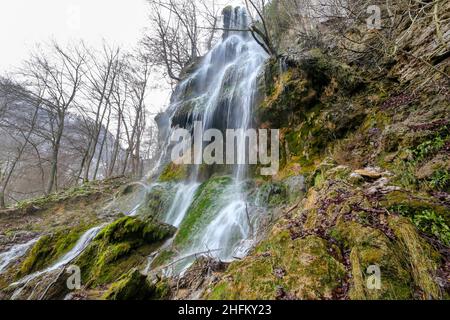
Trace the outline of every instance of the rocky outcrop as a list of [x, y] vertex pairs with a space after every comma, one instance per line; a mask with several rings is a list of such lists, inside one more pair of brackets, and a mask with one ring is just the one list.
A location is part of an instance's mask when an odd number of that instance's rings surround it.
[[[297, 209], [287, 209], [274, 226], [266, 239], [258, 245], [250, 256], [241, 261], [234, 262], [205, 293], [204, 297], [210, 299], [397, 299], [439, 299], [447, 296], [448, 282], [445, 278], [447, 253], [444, 246], [421, 236], [414, 223], [395, 209], [401, 196], [410, 197], [409, 191], [392, 187], [389, 173], [367, 169], [352, 171], [349, 167], [327, 164], [315, 175], [314, 184]], [[447, 209], [445, 204], [427, 196], [426, 200], [416, 200], [423, 206], [431, 205], [437, 212], [445, 213]], [[373, 281], [371, 267], [380, 270], [380, 288], [373, 288], [369, 284]]]

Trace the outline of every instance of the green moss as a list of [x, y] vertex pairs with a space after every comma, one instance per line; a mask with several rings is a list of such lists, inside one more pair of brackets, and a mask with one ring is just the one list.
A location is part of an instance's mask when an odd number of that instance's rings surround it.
[[100, 232], [95, 239], [104, 240], [108, 243], [127, 242], [136, 242], [140, 243], [147, 242], [147, 243], [160, 241], [173, 234], [174, 228], [167, 225], [162, 225], [150, 219], [143, 221], [138, 218], [125, 216], [117, 220], [100, 231]]
[[422, 143], [415, 148], [412, 152], [414, 157], [413, 162], [417, 163], [421, 162], [430, 156], [436, 153], [442, 149], [450, 138], [450, 136], [444, 137], [443, 139], [442, 134], [438, 134], [430, 140], [428, 140]]
[[[345, 222], [341, 219], [330, 234], [334, 238], [345, 247], [351, 249], [352, 281], [349, 295], [353, 299], [412, 299], [414, 292], [414, 283], [421, 287], [423, 282], [416, 277], [412, 280], [410, 267], [414, 273], [417, 263], [411, 264], [411, 259], [415, 261], [419, 260], [422, 265], [428, 263], [433, 255], [415, 250], [413, 254], [409, 251], [405, 250], [403, 246], [403, 242], [392, 242], [379, 230], [363, 226], [355, 222]], [[367, 279], [366, 269], [372, 265], [376, 265], [380, 267], [381, 273], [381, 290], [369, 290], [365, 283]], [[411, 229], [406, 225], [404, 225], [402, 231]], [[418, 240], [417, 234], [413, 242]], [[417, 244], [409, 244], [415, 247]], [[427, 287], [431, 283], [427, 281]]]
[[288, 203], [288, 191], [286, 186], [281, 183], [265, 183], [260, 187], [258, 191], [259, 203], [264, 206], [275, 207], [284, 204]]
[[162, 281], [154, 285], [149, 283], [146, 276], [141, 274], [137, 269], [133, 269], [116, 282], [111, 285], [109, 289], [102, 298], [109, 300], [119, 300], [123, 301], [132, 300], [154, 300], [166, 298], [170, 293], [170, 289], [166, 283]]
[[139, 211], [140, 214], [149, 217], [153, 217], [162, 221], [163, 215], [167, 213], [173, 201], [175, 184], [171, 183], [163, 183], [158, 185], [153, 186], [149, 192], [146, 195], [145, 201], [146, 205], [142, 206]]
[[284, 291], [300, 299], [308, 299], [331, 298], [334, 290], [339, 286], [345, 274], [345, 269], [341, 262], [328, 253], [329, 244], [324, 240], [313, 236], [302, 239], [292, 240], [288, 232], [283, 232], [274, 235], [257, 247], [251, 258], [233, 263], [229, 268], [222, 281], [215, 285], [207, 295], [207, 299], [275, 299], [278, 287], [282, 287]]
[[86, 229], [86, 227], [78, 227], [71, 229], [64, 229], [49, 235], [42, 236], [39, 240], [33, 247], [21, 265], [19, 272], [17, 275], [19, 278], [31, 273], [42, 269], [48, 266], [73, 248], [79, 238]]
[[156, 250], [165, 240], [173, 235], [175, 231], [173, 227], [155, 222], [153, 219], [142, 220], [136, 217], [123, 217], [104, 228], [100, 232], [94, 240], [88, 247], [74, 262], [76, 265], [80, 266], [84, 283], [93, 288], [109, 283], [118, 279], [123, 272], [139, 266], [145, 262], [150, 254]]
[[415, 226], [421, 231], [431, 236], [434, 236], [442, 242], [445, 246], [450, 246], [450, 228], [443, 217], [434, 211], [430, 209], [416, 209], [403, 205], [400, 205], [389, 208], [394, 212], [396, 212], [407, 217], [410, 217]]
[[[415, 146], [410, 146], [404, 149], [396, 159], [392, 168], [396, 175], [396, 179], [395, 182], [403, 187], [415, 190], [421, 188], [435, 190], [448, 190], [450, 182], [450, 175], [448, 169], [444, 167], [436, 168], [431, 176], [427, 178], [419, 178], [417, 174], [422, 165], [430, 161], [435, 155], [439, 153], [450, 140], [449, 130], [448, 127], [443, 127], [438, 132], [434, 132], [431, 136], [426, 137], [424, 141]], [[415, 139], [420, 141], [420, 136]]]
[[389, 194], [385, 203], [385, 204], [391, 212], [401, 215], [410, 219], [419, 230], [430, 236], [435, 237], [442, 242], [445, 246], [450, 246], [450, 230], [449, 226], [450, 218], [449, 212], [447, 208], [436, 204], [430, 199], [428, 201], [426, 196], [415, 198], [401, 192]]
[[415, 283], [423, 290], [425, 299], [436, 299], [441, 298], [440, 290], [434, 279], [435, 274], [437, 267], [437, 262], [439, 259], [439, 255], [424, 241], [420, 237], [414, 227], [406, 218], [391, 216], [389, 220], [389, 224], [400, 241], [402, 252], [407, 253], [406, 258], [411, 269]]
[[185, 165], [177, 165], [173, 163], [170, 163], [164, 170], [161, 174], [159, 178], [160, 183], [161, 182], [178, 182], [186, 179], [188, 174], [188, 167]]
[[180, 226], [177, 234], [174, 240], [174, 244], [177, 246], [182, 247], [188, 244], [192, 240], [192, 236], [196, 234], [205, 224], [213, 218], [212, 214], [216, 213], [216, 209], [220, 204], [219, 199], [224, 193], [231, 182], [232, 181], [230, 177], [214, 177], [202, 184], [197, 191], [193, 201], [187, 212], [186, 217]]
[[171, 250], [164, 250], [158, 254], [152, 262], [151, 265], [152, 269], [165, 265], [168, 262], [175, 256], [176, 256], [176, 252], [175, 252]]
[[114, 181], [106, 180], [101, 183], [98, 181], [88, 182], [78, 186], [73, 187], [64, 191], [57, 193], [53, 193], [49, 195], [22, 201], [17, 204], [17, 209], [26, 211], [31, 207], [35, 207], [41, 209], [41, 210], [47, 208], [52, 205], [66, 201], [71, 200], [71, 201], [90, 196], [96, 193], [101, 192], [107, 191], [111, 188], [115, 186]]
[[213, 287], [211, 292], [208, 295], [208, 299], [211, 300], [224, 300], [229, 299], [228, 294], [229, 296], [230, 289], [228, 283], [223, 282]]

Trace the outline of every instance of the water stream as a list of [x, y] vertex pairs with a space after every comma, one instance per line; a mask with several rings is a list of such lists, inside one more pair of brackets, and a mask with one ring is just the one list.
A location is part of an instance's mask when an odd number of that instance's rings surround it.
[[3, 253], [0, 253], [0, 274], [6, 270], [10, 265], [25, 255], [25, 254], [38, 240], [39, 239], [34, 239], [26, 243], [13, 246], [10, 250]]
[[[11, 298], [13, 300], [20, 298], [23, 291], [29, 283], [45, 274], [47, 274], [66, 266], [83, 252], [100, 231], [103, 226], [99, 226], [90, 229], [84, 233], [72, 249], [68, 252], [56, 262], [54, 264], [43, 270], [35, 272], [10, 285], [10, 287], [16, 288]], [[34, 293], [32, 292], [30, 296]]]
[[[177, 111], [188, 103], [193, 106], [184, 126], [191, 129], [195, 121], [202, 121], [204, 131], [211, 128], [223, 131], [227, 129], [243, 129], [237, 140], [236, 150], [246, 150], [244, 130], [252, 127], [253, 109], [257, 93], [257, 81], [268, 56], [248, 32], [232, 31], [225, 33], [222, 40], [204, 57], [190, 76], [179, 84], [169, 109], [172, 114], [172, 127], [176, 127], [173, 121], [179, 121], [176, 117]], [[243, 188], [244, 182], [248, 177], [248, 166], [236, 164], [233, 170], [233, 182], [222, 190], [220, 196], [214, 199], [216, 211], [213, 215], [213, 219], [206, 224], [201, 231], [191, 236], [191, 245], [180, 254], [188, 256], [200, 252], [211, 251], [211, 255], [226, 261], [245, 255], [253, 236], [255, 218], [249, 217], [247, 200]], [[191, 204], [199, 185], [199, 166], [196, 166], [188, 181], [179, 185], [171, 208], [164, 221], [178, 227], [182, 222]], [[243, 30], [248, 28], [249, 21], [245, 9], [236, 7], [230, 18], [225, 23], [225, 29]], [[198, 162], [202, 157], [203, 150], [194, 149], [194, 159]], [[240, 152], [236, 163], [245, 163], [246, 152]]]

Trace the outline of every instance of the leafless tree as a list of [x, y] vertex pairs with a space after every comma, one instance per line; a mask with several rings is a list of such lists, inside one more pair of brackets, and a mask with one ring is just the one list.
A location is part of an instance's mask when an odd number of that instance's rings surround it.
[[[33, 132], [36, 126], [40, 109], [41, 100], [28, 99], [35, 102], [33, 111], [30, 118], [28, 113], [23, 117], [20, 124], [10, 121], [4, 116], [10, 108], [13, 113], [15, 108], [19, 108], [18, 103], [19, 101], [24, 100], [23, 97], [28, 96], [28, 93], [18, 85], [9, 80], [2, 79], [0, 86], [0, 92], [2, 99], [2, 117], [0, 117], [0, 129], [5, 135], [9, 135], [11, 140], [15, 142], [14, 154], [4, 163], [0, 163], [0, 208], [5, 208], [5, 192], [18, 165], [23, 156], [26, 149], [30, 144]], [[19, 113], [17, 109], [15, 113]]]
[[[45, 52], [38, 48], [26, 62], [21, 74], [25, 79], [24, 87], [36, 98], [42, 99], [42, 108], [47, 113], [48, 119], [48, 130], [45, 134], [49, 140], [52, 150], [50, 161], [50, 171], [48, 175], [48, 182], [45, 192], [49, 195], [57, 186], [57, 181], [58, 159], [62, 138], [64, 133], [66, 117], [74, 106], [76, 97], [80, 90], [85, 73], [86, 55], [79, 45], [74, 45], [63, 48], [54, 41]], [[43, 94], [42, 98], [38, 97], [41, 92]]]
[[[108, 125], [107, 131], [109, 127], [109, 121], [111, 113], [111, 98], [118, 74], [118, 66], [120, 51], [118, 48], [111, 47], [104, 43], [103, 48], [103, 52], [99, 54], [92, 50], [86, 50], [89, 54], [91, 63], [86, 76], [87, 81], [86, 86], [86, 100], [93, 102], [95, 106], [93, 110], [89, 110], [89, 105], [82, 110], [88, 113], [89, 120], [94, 119], [93, 122], [89, 121], [92, 125], [89, 136], [88, 146], [80, 166], [80, 172], [84, 171], [83, 181], [88, 181], [90, 176], [92, 162], [96, 154], [97, 148], [99, 144], [99, 140], [104, 129], [103, 125], [106, 119]], [[100, 144], [99, 158], [101, 158], [104, 146], [104, 138]], [[93, 177], [95, 179], [98, 171], [98, 167], [96, 164]]]
[[121, 117], [127, 143], [126, 153], [122, 168], [122, 174], [126, 173], [128, 167], [131, 165], [131, 169], [132, 175], [138, 177], [142, 175], [141, 145], [146, 124], [146, 110], [145, 99], [147, 92], [153, 64], [147, 55], [138, 49], [135, 54], [130, 57], [126, 75], [127, 87], [129, 99], [127, 104], [130, 108], [125, 108], [124, 112]]
[[175, 82], [180, 81], [180, 75], [183, 69], [198, 57], [205, 53], [205, 51], [211, 48], [213, 44], [215, 32], [219, 19], [219, 8], [214, 0], [212, 2], [204, 0], [199, 1], [181, 0], [149, 0], [150, 10], [150, 26], [148, 34], [143, 38], [142, 42], [152, 60], [155, 65], [162, 66], [171, 80]]
[[128, 66], [128, 57], [122, 57], [119, 62], [118, 67], [118, 78], [114, 85], [112, 93], [112, 102], [111, 106], [115, 115], [116, 119], [116, 124], [115, 122], [116, 129], [114, 141], [114, 146], [112, 152], [107, 174], [107, 178], [113, 176], [115, 171], [117, 167], [121, 145], [123, 125], [125, 109], [128, 104], [129, 94], [129, 85], [127, 80], [126, 69]]

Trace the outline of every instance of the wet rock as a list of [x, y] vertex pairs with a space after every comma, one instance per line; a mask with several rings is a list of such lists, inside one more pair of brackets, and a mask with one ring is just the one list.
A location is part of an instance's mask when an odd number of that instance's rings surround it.
[[331, 298], [334, 289], [339, 286], [341, 280], [345, 275], [344, 266], [327, 252], [328, 245], [326, 241], [314, 236], [310, 236], [303, 239], [292, 240], [288, 232], [281, 232], [262, 242], [256, 249], [256, 253], [264, 253], [269, 251], [271, 255], [269, 259], [277, 263], [279, 272], [273, 272], [271, 265], [264, 257], [253, 256], [231, 264], [226, 273], [233, 277], [224, 277], [205, 295], [209, 299], [274, 299], [281, 295], [271, 288], [282, 285], [284, 291], [299, 299], [308, 299]]
[[104, 294], [104, 299], [109, 300], [119, 300], [123, 301], [130, 300], [154, 300], [163, 299], [167, 297], [169, 293], [168, 288], [165, 283], [161, 282], [156, 284], [149, 283], [146, 276], [142, 274], [137, 269], [133, 269], [119, 279], [118, 281], [111, 285], [110, 289]]
[[368, 168], [357, 170], [356, 170], [353, 172], [365, 178], [374, 179], [378, 179], [382, 177], [384, 173], [382, 172], [380, 168], [374, 168], [368, 167]]

